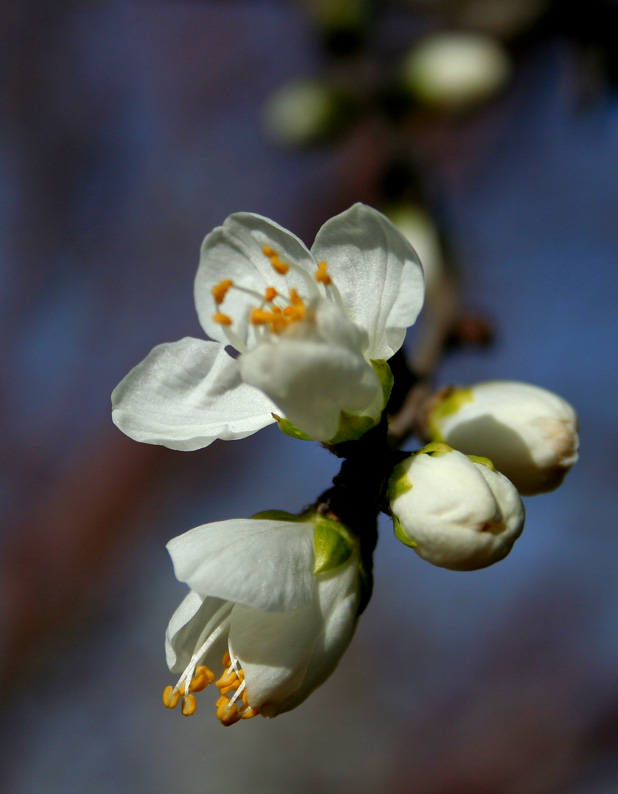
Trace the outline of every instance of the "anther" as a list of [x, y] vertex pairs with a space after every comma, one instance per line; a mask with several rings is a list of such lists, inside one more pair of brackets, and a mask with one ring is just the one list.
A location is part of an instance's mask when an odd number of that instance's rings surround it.
[[291, 304], [295, 306], [304, 306], [304, 301], [300, 296], [295, 288], [291, 288], [290, 291], [289, 296]]
[[216, 705], [217, 710], [216, 715], [220, 722], [227, 727], [235, 723], [241, 719], [241, 716], [235, 708], [230, 707], [230, 702], [229, 698], [223, 696], [217, 700]]
[[182, 713], [185, 716], [190, 716], [194, 714], [196, 709], [196, 697], [192, 694], [183, 696]]
[[271, 264], [273, 268], [278, 274], [282, 275], [286, 275], [290, 268], [290, 266], [282, 261], [277, 257], [273, 257], [271, 260]]
[[232, 319], [228, 315], [218, 312], [213, 315], [213, 320], [217, 323], [224, 326], [228, 326], [232, 324]]
[[314, 277], [316, 281], [323, 284], [327, 286], [331, 285], [331, 279], [327, 271], [328, 266], [326, 261], [319, 261], [317, 267], [318, 265], [318, 270]]
[[165, 688], [163, 694], [163, 703], [167, 708], [174, 709], [178, 703], [180, 699], [180, 692], [176, 690], [170, 685]]
[[257, 308], [256, 308], [251, 311], [250, 320], [253, 325], [263, 325], [267, 324], [271, 322], [273, 318], [273, 313]]
[[262, 249], [265, 256], [269, 259], [274, 270], [281, 275], [285, 275], [290, 269], [291, 266], [281, 261], [277, 252], [271, 247], [265, 244]]
[[241, 713], [241, 719], [248, 719], [252, 718], [256, 716], [260, 713], [259, 710], [255, 709], [251, 707], [249, 707]]
[[214, 682], [215, 676], [211, 670], [205, 666], [201, 666], [196, 669], [194, 678], [190, 682], [188, 685], [190, 692], [197, 692], [201, 691]]
[[278, 294], [277, 290], [273, 287], [267, 287], [265, 293], [265, 301], [268, 302], [272, 302], [274, 299]]
[[224, 668], [227, 668], [231, 666], [231, 658], [229, 652], [230, 651], [226, 651], [223, 656], [222, 659], [222, 664]]
[[223, 280], [212, 288], [212, 293], [215, 299], [215, 302], [219, 305], [222, 303], [228, 290], [233, 286], [233, 281], [230, 279]]
[[237, 683], [238, 677], [237, 673], [231, 667], [226, 670], [216, 682], [216, 686], [220, 689], [223, 687], [227, 687], [231, 684]]

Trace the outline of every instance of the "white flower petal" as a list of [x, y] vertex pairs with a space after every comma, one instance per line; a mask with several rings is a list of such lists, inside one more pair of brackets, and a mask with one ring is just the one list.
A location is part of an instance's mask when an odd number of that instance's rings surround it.
[[175, 343], [159, 345], [121, 381], [112, 394], [112, 419], [125, 434], [137, 441], [163, 445], [173, 449], [194, 450], [207, 446], [217, 438], [227, 440], [245, 438], [274, 421], [271, 412], [275, 407], [262, 393], [242, 382], [237, 362], [217, 343], [186, 338]]
[[313, 528], [312, 523], [254, 519], [234, 519], [207, 524], [193, 529], [171, 540], [167, 545], [177, 578], [202, 595], [209, 595], [268, 611], [278, 611], [294, 609], [303, 605], [312, 597], [315, 584], [313, 572], [314, 557]]
[[[263, 246], [268, 245], [276, 251], [283, 262], [298, 265], [312, 275], [316, 269], [316, 262], [300, 239], [274, 222], [253, 213], [237, 213], [228, 217], [222, 226], [217, 228], [207, 236], [202, 244], [200, 262], [195, 281], [194, 293], [197, 312], [201, 325], [209, 336], [226, 344], [228, 340], [220, 325], [213, 321], [213, 315], [217, 310], [212, 293], [213, 286], [226, 279], [230, 279], [238, 286], [254, 290], [263, 295], [266, 286], [273, 286], [280, 292], [287, 295], [292, 286], [306, 294], [305, 283], [300, 275], [290, 270], [286, 276], [281, 276], [274, 271], [268, 258], [263, 252]], [[219, 309], [234, 320], [232, 330], [246, 345], [248, 338], [253, 339], [254, 330], [248, 321], [249, 311], [259, 305], [255, 298], [238, 290], [230, 289]]]
[[272, 716], [293, 709], [303, 701], [332, 674], [353, 636], [355, 630], [360, 596], [358, 560], [354, 557], [341, 567], [317, 576], [319, 609], [322, 617], [322, 628], [314, 643], [301, 685], [290, 695], [262, 711], [265, 717]]
[[369, 345], [369, 338], [366, 331], [351, 321], [338, 305], [331, 301], [324, 298], [321, 298], [314, 303], [312, 307], [315, 312], [315, 324], [318, 337], [328, 343], [346, 347], [356, 353], [360, 351], [365, 352]]
[[289, 420], [310, 437], [320, 441], [327, 441], [336, 435], [342, 410], [355, 414], [378, 417], [382, 407], [383, 395], [378, 377], [360, 352], [354, 352], [348, 348], [317, 341], [285, 338], [276, 343], [266, 342], [238, 359], [243, 380], [262, 390], [279, 406]]
[[[222, 599], [203, 596], [191, 590], [180, 604], [170, 620], [166, 634], [165, 645], [167, 665], [172, 673], [181, 673], [186, 668], [194, 652], [201, 633], [208, 622], [225, 603]], [[222, 654], [215, 651], [215, 658], [219, 659]]]
[[402, 345], [406, 329], [415, 322], [423, 303], [424, 285], [422, 266], [413, 248], [398, 229], [382, 214], [368, 206], [357, 203], [346, 211], [326, 222], [319, 231], [311, 250], [317, 261], [325, 260], [329, 267], [329, 272], [341, 295], [350, 318], [369, 333], [370, 345], [366, 354], [371, 360], [389, 359]]
[[244, 672], [249, 702], [255, 708], [264, 709], [265, 716], [276, 716], [278, 703], [292, 697], [301, 686], [314, 644], [322, 628], [322, 617], [317, 596], [302, 608], [278, 613], [269, 613], [239, 605], [234, 606], [230, 631], [230, 642], [234, 655], [238, 657]]

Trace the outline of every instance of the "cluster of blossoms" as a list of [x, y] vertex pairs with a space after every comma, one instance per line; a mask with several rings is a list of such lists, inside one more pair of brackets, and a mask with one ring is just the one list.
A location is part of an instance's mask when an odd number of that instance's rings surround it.
[[524, 384], [502, 382], [442, 391], [428, 403], [424, 424], [429, 445], [411, 455], [391, 448], [388, 438], [387, 406], [394, 381], [387, 361], [400, 350], [408, 327], [416, 321], [424, 299], [423, 269], [411, 244], [382, 213], [359, 203], [322, 226], [310, 251], [294, 235], [269, 220], [250, 213], [234, 214], [204, 239], [195, 285], [195, 301], [201, 325], [214, 342], [189, 338], [156, 347], [117, 387], [112, 396], [114, 423], [133, 439], [181, 450], [199, 450], [217, 439], [241, 439], [274, 422], [290, 437], [318, 440], [345, 460], [333, 486], [298, 516], [276, 511], [199, 526], [167, 544], [177, 578], [191, 589], [170, 621], [166, 637], [167, 663], [179, 680], [163, 692], [164, 705], [191, 716], [196, 708], [195, 693], [214, 683], [218, 689], [217, 716], [224, 726], [261, 714], [270, 718], [296, 707], [332, 673], [348, 644], [372, 590], [371, 562], [379, 510], [391, 515], [397, 537], [428, 561], [447, 568], [469, 570], [494, 563], [507, 555], [525, 522], [520, 496], [554, 489], [577, 457], [576, 418], [571, 408], [555, 394]]

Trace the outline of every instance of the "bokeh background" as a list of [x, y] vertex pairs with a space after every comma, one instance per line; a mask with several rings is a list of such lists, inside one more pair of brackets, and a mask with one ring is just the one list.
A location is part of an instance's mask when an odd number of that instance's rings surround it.
[[[0, 260], [2, 511], [0, 582], [3, 786], [11, 794], [48, 794], [176, 791], [191, 794], [306, 792], [426, 794], [614, 794], [618, 789], [618, 562], [617, 415], [618, 101], [614, 92], [612, 46], [617, 33], [614, 2], [578, 3], [568, 18], [561, 3], [403, 2], [360, 4], [373, 15], [333, 31], [324, 17], [329, 4], [255, 0], [123, 0], [95, 1], [7, 0], [0, 9], [1, 96], [0, 145]], [[559, 492], [527, 500], [528, 526], [509, 558], [493, 568], [467, 575], [433, 568], [396, 542], [386, 520], [376, 553], [375, 594], [335, 675], [300, 708], [271, 722], [259, 718], [224, 730], [215, 720], [211, 692], [204, 693], [191, 720], [162, 708], [161, 691], [171, 681], [163, 659], [163, 631], [185, 588], [174, 579], [164, 545], [170, 537], [202, 523], [274, 508], [296, 511], [327, 487], [338, 463], [316, 444], [293, 442], [271, 427], [239, 443], [220, 442], [192, 454], [139, 445], [120, 435], [109, 419], [110, 390], [156, 344], [200, 333], [191, 298], [201, 238], [232, 211], [249, 210], [269, 216], [310, 242], [322, 222], [357, 199], [382, 207], [403, 156], [416, 163], [459, 270], [466, 304], [489, 318], [497, 336], [492, 347], [451, 355], [440, 371], [438, 385], [494, 378], [526, 379], [556, 391], [575, 404], [581, 418], [582, 458]], [[507, 51], [512, 75], [501, 91], [479, 107], [452, 114], [375, 98], [419, 35], [446, 28], [484, 29]], [[273, 94], [293, 79], [347, 80], [356, 73], [360, 100], [331, 139], [314, 146], [286, 146], [265, 132], [264, 113]]]

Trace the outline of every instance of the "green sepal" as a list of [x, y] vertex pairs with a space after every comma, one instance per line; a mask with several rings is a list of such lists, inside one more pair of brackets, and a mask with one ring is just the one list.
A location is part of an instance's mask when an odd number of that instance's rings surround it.
[[287, 419], [282, 417], [275, 417], [280, 431], [293, 438], [300, 440], [306, 440], [310, 441], [314, 439], [304, 433]]
[[308, 512], [300, 514], [300, 515], [288, 513], [286, 511], [276, 510], [268, 510], [259, 512], [250, 517], [253, 519], [285, 521], [288, 522], [304, 522], [310, 520], [310, 517]]
[[318, 515], [313, 508], [300, 514], [293, 514], [280, 510], [269, 510], [260, 512], [250, 517], [254, 519], [301, 523], [314, 523], [314, 550], [315, 556], [313, 574], [322, 573], [337, 568], [349, 559], [355, 544], [353, 537], [347, 528], [337, 520]]
[[317, 574], [332, 570], [340, 566], [350, 558], [354, 544], [351, 535], [345, 526], [336, 520], [317, 515], [313, 517], [314, 525], [314, 539], [315, 559], [313, 573]]
[[486, 466], [486, 467], [495, 472], [496, 468], [493, 462], [489, 458], [481, 456], [471, 455], [466, 456], [474, 463]]
[[442, 441], [433, 441], [421, 449], [413, 453], [413, 455], [417, 455], [426, 454], [432, 456], [441, 456], [454, 451], [452, 447]]
[[405, 532], [402, 525], [397, 516], [393, 514], [391, 516], [393, 522], [393, 526], [395, 537], [400, 541], [406, 545], [414, 549], [418, 548], [418, 543], [408, 536]]
[[392, 506], [395, 500], [413, 488], [413, 485], [408, 476], [406, 469], [406, 463], [408, 459], [405, 459], [395, 466], [388, 481], [387, 492], [387, 496], [391, 510], [390, 514], [393, 524], [394, 533], [397, 539], [406, 545], [415, 549], [418, 545], [406, 534], [397, 516], [392, 511]]
[[335, 436], [327, 442], [330, 445], [335, 445], [344, 442], [357, 440], [376, 425], [377, 421], [368, 416], [359, 416], [343, 411], [340, 414], [339, 428]]
[[441, 421], [445, 418], [454, 414], [465, 404], [474, 400], [473, 390], [470, 388], [453, 388], [439, 401], [431, 411], [428, 420], [428, 430], [430, 437], [436, 441], [442, 441], [443, 437], [439, 428]]
[[394, 467], [388, 481], [387, 490], [387, 496], [388, 500], [391, 504], [399, 497], [407, 492], [413, 487], [405, 469], [405, 465], [408, 459], [405, 459]]
[[391, 394], [394, 383], [394, 377], [387, 361], [385, 360], [370, 360], [370, 363], [380, 382], [383, 393], [383, 406], [386, 407]]

